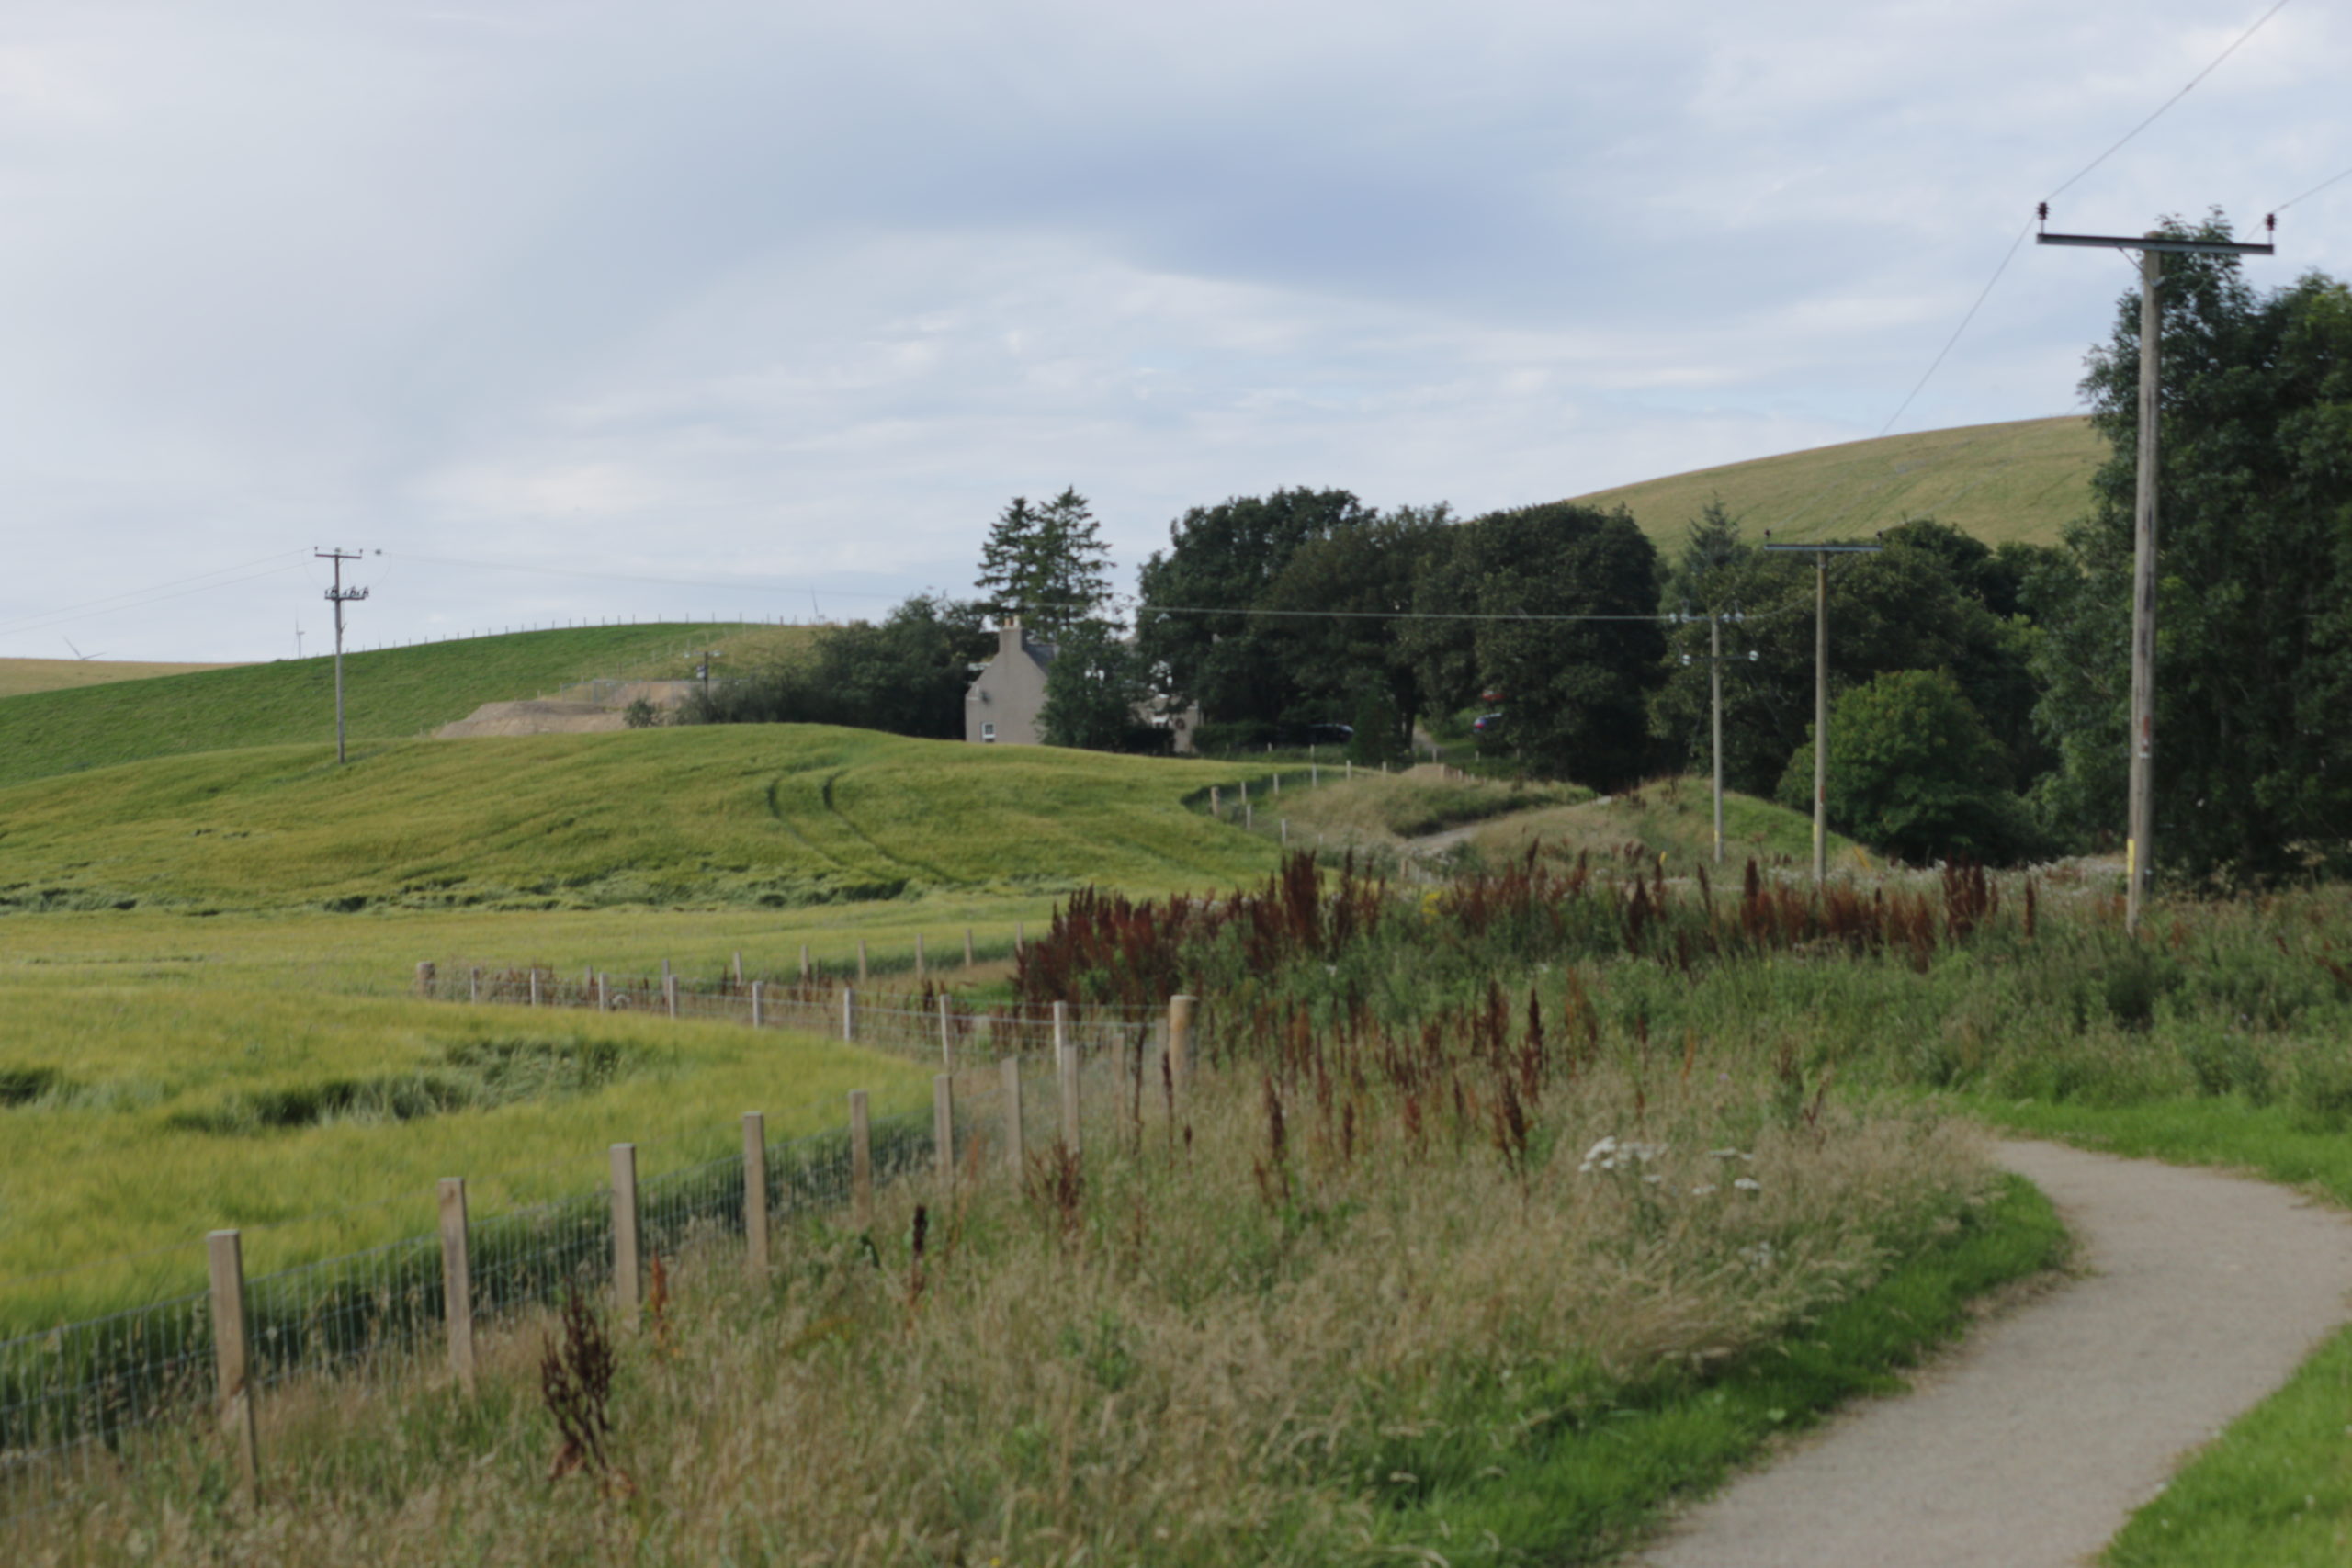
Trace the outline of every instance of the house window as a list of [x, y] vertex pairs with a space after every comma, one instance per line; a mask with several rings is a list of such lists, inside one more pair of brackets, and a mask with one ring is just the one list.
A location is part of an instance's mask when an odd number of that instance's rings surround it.
[[993, 743], [997, 739], [995, 724], [991, 722], [981, 724], [981, 739], [983, 743]]

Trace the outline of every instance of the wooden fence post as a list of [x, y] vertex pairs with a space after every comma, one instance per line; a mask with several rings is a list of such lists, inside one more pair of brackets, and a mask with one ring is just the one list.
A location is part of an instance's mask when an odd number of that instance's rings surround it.
[[1016, 920], [1016, 929], [1014, 949], [1016, 958], [1025, 951], [1025, 920]]
[[1281, 792], [1282, 775], [1278, 771], [1272, 775], [1272, 794], [1278, 796]]
[[914, 972], [916, 980], [920, 983], [926, 977], [926, 960], [924, 940], [922, 934], [919, 932], [914, 936]]
[[528, 973], [528, 1005], [534, 1009], [541, 1005], [541, 989], [539, 974], [535, 964]]
[[663, 978], [664, 998], [667, 1015], [673, 1020], [679, 1017], [679, 988], [675, 974], [668, 973], [665, 960], [665, 973]]
[[1245, 799], [1243, 805], [1243, 811], [1245, 830], [1254, 830], [1254, 807]]
[[624, 1325], [633, 1330], [639, 1324], [642, 1295], [635, 1145], [628, 1143], [611, 1145], [610, 1156], [614, 1285], [616, 1305]]
[[860, 937], [857, 942], [857, 980], [861, 986], [868, 981], [868, 958], [866, 939]]
[[1246, 807], [1249, 804], [1249, 797], [1247, 779], [1238, 782], [1238, 786], [1239, 802]]
[[812, 967], [809, 944], [802, 943], [800, 949], [799, 978], [804, 986], [809, 983], [812, 977]]
[[1343, 760], [1343, 780], [1351, 780], [1352, 774], [1352, 764], [1351, 758]]
[[603, 971], [597, 971], [594, 976], [594, 992], [596, 1010], [601, 1012], [609, 1010], [610, 1004], [609, 992], [606, 977]]
[[434, 997], [436, 969], [434, 962], [419, 962], [415, 968], [416, 989], [419, 996], [430, 999]]
[[1280, 842], [1285, 847], [1288, 842], [1288, 825], [1287, 818], [1281, 818], [1279, 828]]
[[856, 1016], [855, 991], [854, 987], [844, 985], [842, 989], [842, 1036], [844, 1042], [854, 1042], [856, 1035]]
[[1177, 995], [1170, 998], [1168, 1024], [1168, 1045], [1170, 1082], [1180, 1097], [1189, 1089], [1193, 1068], [1196, 998], [1189, 995]]
[[1211, 785], [1211, 800], [1212, 817], [1221, 819], [1222, 811], [1221, 801], [1221, 786]]
[[749, 1112], [742, 1117], [744, 1208], [747, 1273], [755, 1283], [766, 1277], [769, 1262], [769, 1222], [763, 1113]]
[[752, 984], [750, 992], [751, 1023], [755, 1030], [763, 1027], [763, 982], [755, 980]]
[[1059, 1000], [1052, 1003], [1052, 1028], [1060, 1094], [1061, 1140], [1073, 1156], [1081, 1152], [1080, 1135], [1079, 1053], [1068, 1035], [1068, 1003]]
[[967, 969], [976, 965], [976, 953], [973, 929], [967, 925], [964, 932], [964, 964]]
[[743, 983], [743, 968], [741, 952], [736, 949], [732, 957], [732, 971], [734, 983], [739, 986]]
[[470, 1282], [468, 1202], [464, 1179], [443, 1179], [438, 1185], [438, 1217], [443, 1262], [443, 1277], [447, 1348], [451, 1371], [464, 1393], [470, 1397], [476, 1390], [476, 1362]]
[[951, 1073], [956, 1069], [953, 1055], [952, 999], [944, 993], [938, 998], [938, 1008], [944, 1070]]
[[479, 1003], [481, 975], [481, 971], [478, 965], [469, 971], [469, 998], [470, 1002]]
[[1003, 1131], [1008, 1166], [1017, 1178], [1023, 1171], [1024, 1163], [1023, 1134], [1020, 1060], [1016, 1055], [1008, 1055], [1000, 1061], [1001, 1090], [1003, 1100]]
[[258, 1495], [258, 1438], [250, 1362], [250, 1344], [240, 1231], [231, 1229], [210, 1232], [208, 1240], [211, 1312], [215, 1349], [218, 1416], [232, 1448], [242, 1492], [249, 1506]]
[[1319, 763], [1315, 763], [1310, 765], [1310, 787], [1319, 786]]
[[944, 1194], [952, 1195], [955, 1177], [955, 1144], [952, 1073], [934, 1074], [933, 1126], [935, 1165]]
[[867, 1094], [865, 1090], [850, 1091], [851, 1191], [853, 1222], [859, 1230], [869, 1229], [873, 1222], [873, 1189], [870, 1127]]

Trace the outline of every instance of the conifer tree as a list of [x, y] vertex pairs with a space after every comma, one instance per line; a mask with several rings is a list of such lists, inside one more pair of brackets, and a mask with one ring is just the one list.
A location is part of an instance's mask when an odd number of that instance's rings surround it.
[[978, 585], [985, 595], [984, 607], [1000, 625], [1014, 617], [1049, 640], [1092, 615], [1109, 594], [1108, 551], [1088, 501], [1072, 488], [1039, 507], [1015, 496], [994, 524], [983, 547]]

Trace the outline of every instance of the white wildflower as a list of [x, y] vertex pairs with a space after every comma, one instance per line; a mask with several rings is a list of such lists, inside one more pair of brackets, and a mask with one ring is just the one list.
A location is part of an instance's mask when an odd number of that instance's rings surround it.
[[1761, 1183], [1752, 1178], [1743, 1176], [1736, 1179], [1733, 1184], [1736, 1190], [1753, 1192], [1761, 1191]]

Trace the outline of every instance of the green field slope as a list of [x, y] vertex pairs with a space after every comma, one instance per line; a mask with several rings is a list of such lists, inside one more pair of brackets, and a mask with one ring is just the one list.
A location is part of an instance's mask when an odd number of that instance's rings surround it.
[[[312, 658], [0, 697], [0, 785], [147, 758], [223, 749], [334, 739], [334, 660]], [[582, 678], [683, 674], [684, 649], [804, 637], [799, 628], [658, 624], [553, 630], [450, 641], [349, 655], [345, 660], [348, 728], [354, 738], [413, 737], [464, 716], [484, 703], [534, 697]]]
[[[1540, 842], [1555, 854], [1662, 862], [1670, 874], [1688, 874], [1712, 858], [1712, 798], [1707, 779], [1693, 775], [1654, 780], [1634, 791], [1585, 803], [1513, 814], [1479, 828], [1470, 843], [1491, 863], [1523, 854], [1531, 842]], [[1726, 863], [1738, 867], [1753, 857], [1763, 864], [1810, 862], [1811, 818], [1764, 800], [1726, 790], [1724, 832]], [[1825, 843], [1833, 866], [1850, 869], [1871, 869], [1875, 859], [1846, 837], [1832, 832]]]
[[28, 694], [210, 671], [233, 667], [216, 663], [176, 663], [67, 659], [0, 658], [0, 698]]
[[371, 742], [337, 769], [330, 746], [304, 745], [199, 753], [0, 788], [0, 908], [580, 908], [628, 904], [784, 907], [956, 889], [1044, 890], [1101, 882], [1138, 888], [1223, 887], [1272, 868], [1273, 848], [1185, 808], [1186, 795], [1243, 776], [1239, 765], [1119, 757], [1039, 748], [985, 748], [820, 727], [739, 726], [458, 740]]
[[1573, 498], [1602, 507], [1624, 506], [1652, 538], [1668, 547], [1680, 544], [1686, 525], [1713, 499], [1743, 521], [1751, 540], [1769, 528], [1778, 543], [1862, 536], [1916, 517], [1930, 517], [1962, 528], [1985, 543], [2057, 544], [2063, 525], [2089, 509], [2088, 479], [2109, 452], [2084, 417], [2061, 417], [1953, 428], [1849, 443], [1653, 479]]

